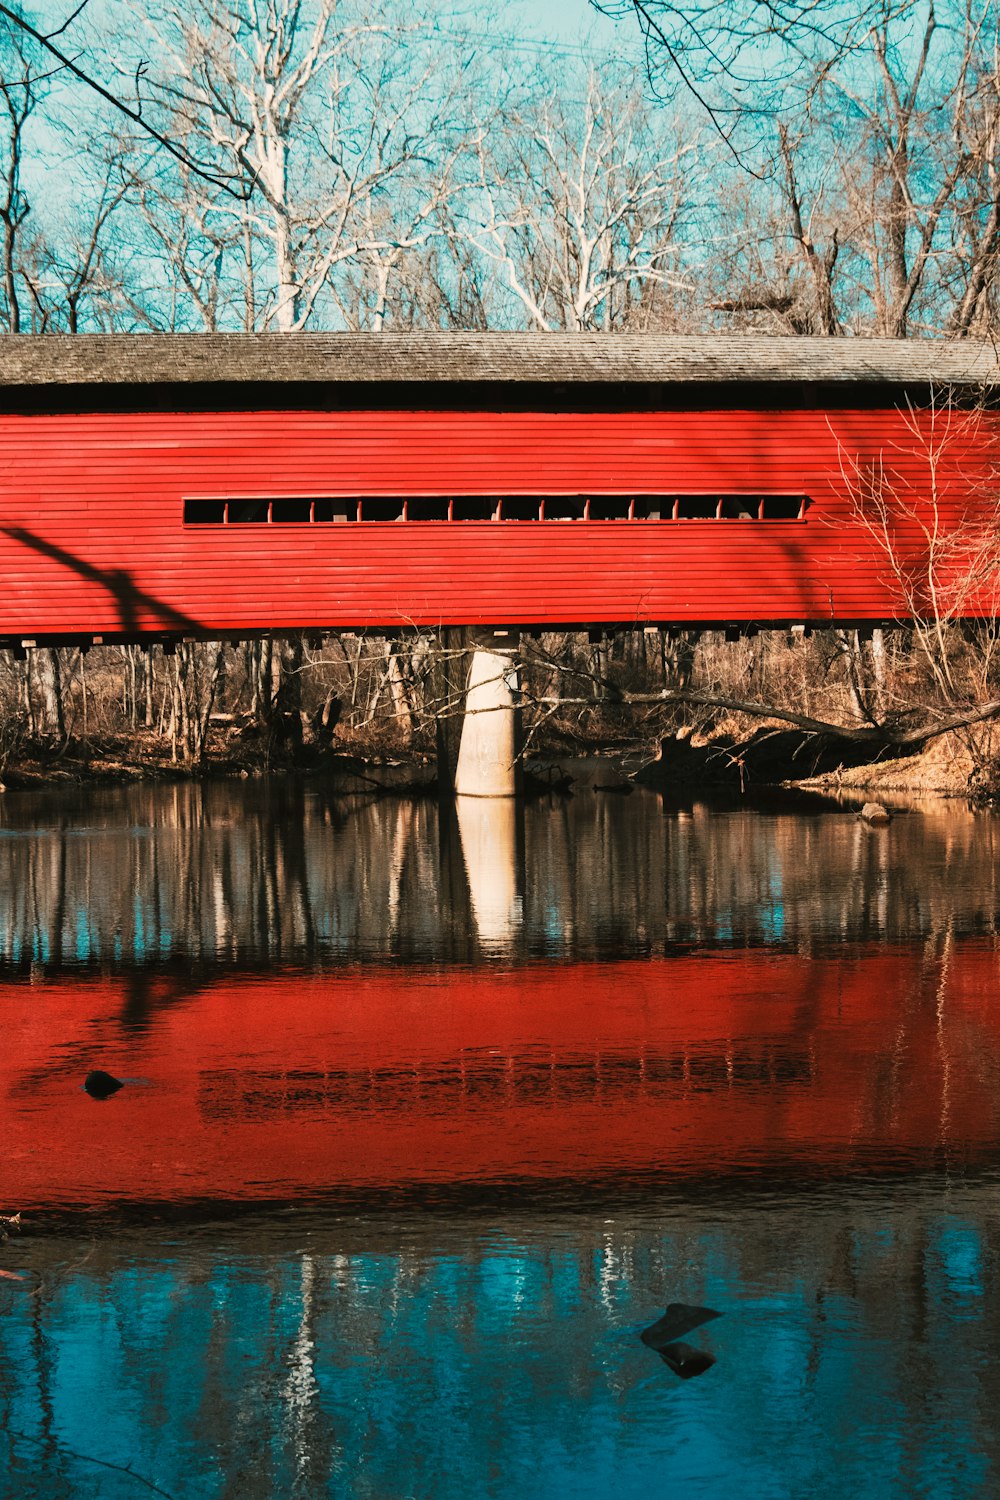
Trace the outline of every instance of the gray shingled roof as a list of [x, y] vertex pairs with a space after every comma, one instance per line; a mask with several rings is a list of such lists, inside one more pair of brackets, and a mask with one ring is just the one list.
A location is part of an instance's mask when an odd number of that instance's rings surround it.
[[968, 341], [719, 336], [692, 337], [545, 333], [449, 334], [445, 333], [303, 334], [76, 335], [0, 335], [0, 388], [180, 383], [338, 383], [541, 382], [545, 383], [856, 382], [908, 385], [978, 385], [1000, 383], [998, 351], [990, 344]]

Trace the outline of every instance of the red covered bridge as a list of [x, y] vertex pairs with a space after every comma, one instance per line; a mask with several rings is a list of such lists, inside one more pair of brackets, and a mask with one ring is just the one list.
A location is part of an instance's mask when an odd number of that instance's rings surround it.
[[1000, 417], [981, 396], [998, 382], [994, 349], [964, 342], [558, 335], [8, 336], [0, 339], [0, 643], [253, 635], [257, 632], [478, 624], [523, 627], [862, 623], [908, 618], [943, 581], [961, 614], [993, 614], [992, 592], [982, 584], [981, 547], [995, 520]]

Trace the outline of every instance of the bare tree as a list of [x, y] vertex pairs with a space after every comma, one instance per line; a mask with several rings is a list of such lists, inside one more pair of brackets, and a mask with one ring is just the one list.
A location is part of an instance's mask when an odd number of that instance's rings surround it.
[[735, 0], [722, 6], [715, 0], [591, 0], [603, 14], [636, 22], [645, 41], [648, 75], [661, 97], [682, 94], [697, 104], [736, 155], [755, 146], [766, 136], [769, 116], [782, 111], [797, 112], [808, 105], [818, 81], [864, 46], [872, 26], [884, 21], [903, 27], [921, 0]]
[[214, 196], [204, 193], [203, 185], [182, 167], [178, 172], [142, 175], [138, 178], [134, 198], [148, 238], [147, 259], [161, 267], [163, 298], [146, 299], [144, 310], [153, 326], [171, 332], [190, 330], [213, 332], [226, 325], [226, 315], [231, 307], [247, 332], [255, 331], [254, 256], [249, 244], [249, 204], [241, 205], [239, 214], [222, 213]]
[[903, 438], [896, 446], [903, 461], [895, 460], [891, 450], [869, 465], [843, 456], [843, 473], [852, 498], [851, 518], [881, 558], [887, 584], [899, 601], [899, 615], [907, 620], [942, 713], [977, 706], [995, 691], [999, 646], [997, 618], [1000, 607], [1000, 475], [981, 461], [986, 442], [984, 425], [991, 419], [984, 404], [964, 407], [944, 392], [927, 411], [907, 410]]
[[[367, 146], [370, 166], [355, 187], [356, 250], [332, 268], [328, 286], [346, 326], [382, 331], [388, 319], [395, 323], [408, 307], [413, 314], [439, 278], [449, 285], [455, 274], [450, 260], [441, 265], [449, 240], [449, 210], [463, 188], [458, 168], [466, 148], [469, 116], [494, 114], [495, 106], [479, 108], [469, 100], [469, 82], [461, 70], [445, 70], [430, 60], [410, 78], [400, 79], [391, 58], [383, 56], [370, 80], [372, 128]], [[435, 98], [432, 106], [422, 102], [429, 91]], [[424, 314], [418, 321], [436, 321]], [[431, 307], [441, 298], [429, 297]]]
[[99, 140], [90, 139], [87, 163], [80, 163], [78, 196], [45, 231], [39, 233], [28, 246], [21, 274], [31, 300], [31, 329], [38, 333], [60, 330], [72, 333], [99, 328], [120, 331], [132, 323], [133, 303], [129, 288], [130, 270], [115, 254], [115, 227], [124, 201], [133, 184], [124, 160], [125, 148], [119, 143], [110, 144], [108, 154], [102, 154]]
[[[707, 80], [722, 87], [719, 58], [729, 57], [736, 72], [726, 75], [728, 138], [740, 140], [740, 163], [754, 171], [752, 192], [728, 189], [720, 194], [721, 223], [729, 219], [729, 245], [720, 237], [721, 260], [736, 275], [721, 283], [711, 303], [714, 310], [799, 332], [834, 334], [850, 331], [902, 338], [912, 331], [980, 332], [989, 328], [1000, 245], [997, 144], [1000, 127], [1000, 24], [996, 12], [963, 0], [909, 0], [904, 4], [863, 5], [854, 13], [836, 4], [791, 8], [762, 1], [733, 5], [716, 31], [706, 5], [669, 6], [672, 29], [663, 43], [663, 66], [704, 69]], [[786, 59], [797, 87], [775, 96], [772, 77], [753, 76], [752, 57], [765, 40], [768, 60]], [[667, 6], [652, 3], [633, 7], [666, 25]], [[687, 39], [673, 63], [666, 49]], [[723, 50], [713, 59], [708, 53], [716, 42]]]
[[[13, 37], [21, 50], [30, 49], [42, 60], [46, 73], [39, 68], [35, 82], [55, 73], [67, 74], [82, 90], [103, 101], [120, 115], [126, 117], [147, 140], [215, 187], [235, 197], [245, 196], [245, 164], [238, 160], [233, 173], [210, 160], [198, 160], [184, 151], [172, 137], [151, 120], [140, 91], [145, 65], [141, 59], [136, 63], [133, 75], [126, 74], [127, 84], [122, 90], [107, 87], [81, 63], [80, 50], [61, 40], [83, 16], [90, 0], [79, 0], [57, 24], [44, 31], [26, 17], [21, 6], [0, 0], [0, 42], [4, 36]], [[130, 100], [126, 93], [130, 88], [134, 95]]]
[[[900, 36], [898, 22], [886, 14], [873, 28], [853, 70], [833, 70], [822, 86], [829, 113], [845, 108], [855, 122], [844, 143], [840, 170], [847, 221], [853, 225], [853, 253], [844, 270], [857, 282], [851, 301], [871, 300], [873, 332], [892, 337], [905, 337], [915, 321], [933, 329], [950, 322], [954, 331], [970, 331], [984, 286], [995, 270], [996, 148], [998, 124], [998, 51], [1000, 21], [963, 0], [960, 5], [944, 0], [941, 16], [932, 0], [911, 8], [911, 37]], [[955, 247], [964, 242], [963, 261], [956, 263]]]
[[635, 77], [622, 76], [611, 86], [589, 73], [581, 105], [561, 98], [526, 103], [508, 119], [504, 132], [480, 130], [476, 145], [476, 179], [465, 206], [466, 235], [478, 252], [492, 262], [509, 303], [529, 326], [541, 329], [608, 329], [634, 326], [636, 307], [691, 292], [690, 276], [683, 271], [683, 233], [703, 152], [695, 134], [664, 133], [643, 103]]
[[273, 266], [273, 295], [266, 320], [285, 332], [299, 326], [302, 301], [314, 289], [314, 267], [302, 265], [307, 249], [323, 225], [302, 222], [308, 217], [296, 204], [295, 158], [298, 151], [310, 155], [315, 143], [306, 113], [308, 90], [330, 69], [339, 43], [332, 33], [336, 0], [322, 0], [310, 26], [302, 19], [302, 6], [294, 0], [258, 4], [256, 0], [243, 0], [223, 9], [205, 0], [169, 14], [159, 92], [171, 114], [174, 131], [197, 149], [220, 150], [247, 167], [248, 193], [258, 199], [250, 218], [269, 243]]
[[22, 269], [21, 256], [24, 225], [31, 212], [31, 204], [23, 185], [26, 126], [45, 91], [46, 80], [32, 55], [30, 41], [10, 17], [0, 14], [0, 129], [4, 130], [0, 162], [0, 223], [3, 227], [3, 307], [9, 332], [18, 333], [22, 327], [21, 290], [19, 283]]
[[[190, 152], [222, 151], [246, 167], [247, 206], [217, 196], [209, 211], [202, 183], [189, 175], [172, 195], [161, 195], [155, 232], [164, 246], [177, 239], [197, 269], [187, 276], [203, 323], [215, 298], [206, 294], [206, 272], [217, 263], [221, 274], [244, 282], [244, 325], [289, 332], [320, 322], [379, 328], [390, 311], [392, 281], [408, 258], [444, 233], [437, 219], [451, 192], [454, 165], [465, 130], [466, 78], [424, 39], [420, 15], [351, 6], [343, 0], [320, 0], [307, 12], [299, 0], [237, 0], [225, 9], [201, 0], [171, 12], [166, 55], [157, 62], [160, 95]], [[181, 234], [179, 212], [193, 221]], [[147, 192], [144, 211], [150, 214], [153, 197]]]

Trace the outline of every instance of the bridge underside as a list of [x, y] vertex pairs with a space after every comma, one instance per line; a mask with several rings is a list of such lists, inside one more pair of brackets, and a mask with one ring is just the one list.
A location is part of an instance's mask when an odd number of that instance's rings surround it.
[[[211, 630], [172, 633], [161, 630], [101, 633], [17, 631], [0, 636], [0, 649], [20, 658], [31, 648], [70, 648], [86, 652], [100, 646], [133, 646], [170, 655], [183, 643], [218, 641], [235, 645], [258, 640], [286, 640], [301, 636], [317, 648], [339, 638], [406, 640], [420, 635], [434, 637], [456, 628], [471, 630], [483, 648], [495, 643], [501, 649], [525, 639], [537, 640], [556, 632], [586, 635], [594, 643], [640, 631], [663, 635], [671, 641], [713, 633], [728, 642], [750, 639], [770, 631], [808, 636], [825, 629], [857, 630], [864, 639], [877, 629], [890, 630], [912, 627], [912, 619], [831, 618], [810, 620], [796, 619], [770, 621], [708, 620], [681, 623], [633, 621], [544, 623], [454, 624], [438, 627], [403, 625], [317, 627], [313, 625], [277, 630], [265, 627], [242, 631]], [[969, 623], [993, 621], [993, 615], [963, 616]]]

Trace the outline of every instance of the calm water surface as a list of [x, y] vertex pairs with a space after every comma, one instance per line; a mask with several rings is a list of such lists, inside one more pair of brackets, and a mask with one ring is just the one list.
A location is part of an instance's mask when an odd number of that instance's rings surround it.
[[[1000, 823], [949, 805], [918, 807], [876, 832], [835, 806], [670, 805], [653, 793], [579, 796], [517, 808], [480, 802], [443, 814], [433, 802], [346, 800], [294, 781], [0, 798], [0, 1213], [21, 1210], [26, 1231], [1, 1247], [0, 1316], [0, 1493], [50, 1495], [641, 1496], [653, 1491], [801, 1497], [852, 1489], [900, 1495], [1000, 1494], [997, 1445], [1000, 1209]], [[724, 1315], [687, 1337], [717, 1363], [684, 1383], [637, 1336], [672, 1301], [706, 1304]], [[110, 1100], [93, 1100], [80, 1086], [92, 1067], [128, 1080]]]

